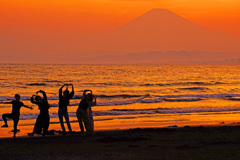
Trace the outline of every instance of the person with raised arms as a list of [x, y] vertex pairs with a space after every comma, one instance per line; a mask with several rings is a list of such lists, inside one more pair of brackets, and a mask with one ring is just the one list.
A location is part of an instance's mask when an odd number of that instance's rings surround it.
[[[93, 132], [94, 130], [94, 123], [92, 109], [93, 106], [96, 106], [96, 96], [94, 96], [92, 90], [84, 90], [83, 95], [83, 99], [85, 99], [88, 94], [89, 98], [88, 107], [89, 105], [88, 110], [88, 115], [89, 121], [91, 125]], [[91, 92], [89, 93], [87, 94], [87, 92]]]
[[[48, 134], [49, 121], [50, 121], [49, 113], [48, 109], [49, 111], [50, 106], [48, 102], [46, 93], [44, 91], [40, 90], [35, 93], [38, 95], [34, 95], [31, 97], [31, 101], [33, 104], [37, 104], [40, 111], [39, 115], [38, 115], [33, 131], [34, 132], [27, 134], [31, 137], [35, 135], [33, 134], [41, 134], [42, 132], [42, 136], [45, 137], [46, 134]], [[42, 92], [43, 98], [37, 94]]]
[[[59, 108], [58, 113], [59, 119], [63, 133], [63, 135], [66, 135], [66, 133], [63, 121], [63, 117], [65, 118], [70, 134], [72, 133], [71, 125], [70, 124], [68, 112], [67, 107], [70, 103], [69, 104], [70, 99], [72, 99], [74, 95], [74, 88], [72, 84], [64, 84], [59, 90]], [[72, 91], [70, 93], [67, 86], [71, 86], [72, 87]], [[65, 87], [63, 86], [66, 86], [66, 90], [64, 91], [61, 90]]]
[[24, 103], [20, 101], [20, 97], [21, 98], [19, 94], [15, 94], [15, 100], [8, 102], [2, 102], [1, 100], [0, 104], [12, 104], [12, 113], [4, 114], [3, 113], [2, 118], [5, 124], [2, 126], [0, 127], [8, 127], [7, 120], [7, 118], [13, 119], [14, 124], [13, 127], [14, 128], [13, 133], [14, 133], [13, 137], [16, 137], [16, 134], [18, 130], [17, 131], [17, 126], [19, 121], [20, 115], [20, 111], [21, 107], [25, 107], [29, 109], [33, 109], [33, 108], [26, 105], [24, 105]]
[[84, 131], [83, 122], [86, 130], [86, 134], [88, 135], [92, 135], [93, 134], [93, 130], [89, 120], [89, 102], [91, 101], [91, 97], [88, 93], [85, 97], [83, 97], [79, 104], [79, 106], [76, 112], [77, 117], [79, 124], [81, 132], [82, 133], [84, 134]]

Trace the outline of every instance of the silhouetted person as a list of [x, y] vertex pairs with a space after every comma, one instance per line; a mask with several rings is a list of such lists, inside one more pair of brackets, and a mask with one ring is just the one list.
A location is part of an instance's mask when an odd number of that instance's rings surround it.
[[31, 97], [31, 101], [33, 104], [37, 104], [40, 111], [39, 115], [38, 116], [34, 127], [33, 132], [28, 134], [30, 137], [33, 136], [35, 135], [33, 134], [41, 134], [43, 130], [43, 132], [42, 136], [46, 136], [44, 135], [48, 134], [49, 121], [50, 121], [49, 113], [48, 108], [49, 110], [50, 106], [48, 102], [47, 97], [45, 92], [41, 90], [40, 90], [35, 94], [42, 93], [43, 97], [43, 98], [38, 95], [34, 95]]
[[91, 97], [89, 95], [85, 95], [87, 96], [81, 100], [79, 104], [79, 106], [76, 113], [77, 115], [78, 120], [81, 131], [81, 133], [84, 133], [84, 129], [83, 124], [83, 122], [86, 130], [86, 134], [88, 135], [92, 135], [93, 134], [93, 130], [89, 121], [89, 104]]
[[[66, 122], [70, 133], [72, 132], [71, 126], [69, 121], [69, 117], [67, 109], [68, 104], [69, 106], [69, 101], [74, 95], [74, 88], [72, 84], [64, 84], [59, 90], [59, 108], [58, 113], [59, 119], [61, 126], [61, 127], [63, 131], [63, 135], [66, 135], [66, 133], [63, 121], [63, 117], [65, 117]], [[72, 86], [72, 90], [70, 93], [67, 87], [66, 89], [63, 93], [62, 95], [62, 90], [64, 86]]]
[[23, 104], [24, 103], [20, 101], [20, 97], [21, 98], [19, 94], [15, 94], [15, 100], [14, 100], [10, 102], [0, 102], [2, 104], [12, 104], [12, 113], [7, 114], [3, 114], [2, 117], [5, 123], [2, 127], [8, 127], [7, 121], [6, 117], [7, 118], [13, 119], [14, 123], [13, 127], [14, 127], [13, 133], [14, 131], [14, 136], [12, 137], [16, 137], [17, 130], [17, 126], [19, 121], [20, 114], [20, 110], [22, 106], [30, 109], [34, 109], [31, 107], [29, 107]]
[[[94, 122], [93, 118], [92, 109], [91, 108], [96, 105], [96, 97], [92, 94], [92, 90], [86, 90], [84, 90], [83, 95], [83, 99], [87, 98], [86, 97], [86, 95], [87, 95], [90, 97], [89, 100], [88, 104], [89, 108], [89, 114], [88, 112], [89, 121], [94, 132]], [[88, 95], [87, 93], [88, 91], [91, 93], [88, 93]]]

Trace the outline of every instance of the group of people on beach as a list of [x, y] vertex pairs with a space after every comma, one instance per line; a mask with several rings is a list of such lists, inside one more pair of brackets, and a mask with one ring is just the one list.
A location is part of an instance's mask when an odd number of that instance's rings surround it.
[[[82, 98], [79, 104], [77, 109], [76, 114], [79, 124], [81, 132], [86, 135], [92, 135], [94, 130], [94, 125], [92, 111], [91, 107], [96, 105], [96, 98], [93, 94], [91, 90], [84, 90]], [[50, 119], [49, 112], [50, 105], [49, 105], [46, 93], [42, 90], [38, 90], [31, 98], [31, 103], [36, 104], [40, 112], [38, 116], [34, 127], [33, 132], [28, 134], [31, 138], [36, 134], [42, 134], [43, 137], [49, 134], [49, 131], [48, 131]], [[74, 88], [72, 84], [64, 84], [59, 90], [59, 104], [58, 115], [62, 130], [62, 134], [65, 136], [67, 133], [64, 126], [63, 117], [64, 117], [68, 127], [70, 135], [72, 131], [69, 119], [68, 111], [67, 107], [68, 107], [70, 103], [70, 99], [72, 99], [74, 95]], [[20, 95], [15, 93], [15, 100], [8, 102], [0, 102], [0, 104], [12, 104], [12, 113], [2, 115], [3, 120], [5, 124], [1, 127], [8, 127], [7, 118], [12, 119], [14, 124], [12, 133], [14, 133], [13, 137], [16, 137], [16, 133], [18, 132], [17, 126], [19, 121], [21, 107], [25, 107], [29, 109], [34, 109], [26, 105], [20, 101]], [[72, 89], [71, 92], [67, 89], [70, 85]], [[84, 132], [84, 127], [85, 125], [86, 132]], [[63, 91], [64, 86], [67, 88]], [[39, 95], [41, 92], [42, 96]]]

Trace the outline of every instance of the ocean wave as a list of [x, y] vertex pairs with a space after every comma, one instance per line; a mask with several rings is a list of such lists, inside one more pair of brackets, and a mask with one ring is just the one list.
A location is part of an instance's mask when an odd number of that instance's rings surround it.
[[[112, 106], [127, 105], [137, 103], [160, 103], [164, 101], [173, 102], [190, 102], [204, 100], [201, 98], [167, 98], [169, 99], [161, 98], [144, 98], [140, 99], [136, 99], [120, 100], [110, 101], [98, 102], [96, 106]], [[78, 106], [79, 103], [70, 103], [69, 107], [70, 106]], [[57, 107], [60, 105], [56, 104], [50, 104], [51, 107]]]
[[[93, 111], [93, 116], [114, 116], [110, 119], [115, 119], [114, 115], [115, 116], [122, 115], [144, 115], [163, 114], [180, 114], [201, 113], [211, 113], [215, 112], [217, 113], [233, 111], [240, 111], [240, 107], [231, 107], [227, 108], [215, 107], [191, 107], [187, 108], [160, 108], [140, 109], [115, 109], [103, 111]], [[21, 120], [36, 119], [38, 115], [38, 113], [34, 113], [36, 114], [21, 114], [20, 117]], [[50, 111], [50, 117], [53, 118], [58, 118], [58, 114], [56, 113], [51, 113]], [[72, 117], [76, 117], [76, 113], [74, 112], [69, 112], [69, 116]], [[2, 117], [0, 117], [0, 121], [2, 121]]]
[[153, 98], [149, 99], [138, 99], [130, 100], [132, 99], [128, 100], [116, 101], [103, 102], [99, 102], [98, 101], [97, 106], [114, 106], [123, 105], [127, 105], [137, 103], [159, 103], [163, 101], [163, 99], [161, 98]]
[[191, 102], [204, 100], [201, 98], [171, 98], [173, 99], [170, 98], [168, 99], [164, 99], [164, 101], [173, 102]]
[[115, 115], [131, 115], [148, 114], [167, 114], [186, 113], [191, 113], [214, 112], [221, 112], [236, 111], [240, 111], [240, 107], [231, 107], [227, 108], [215, 107], [191, 107], [187, 108], [163, 108], [145, 109], [114, 109], [107, 111], [93, 111], [93, 115], [96, 116]]
[[86, 82], [88, 83], [81, 83], [84, 85], [105, 85], [105, 86], [109, 85], [113, 85], [112, 81], [111, 83], [101, 82], [103, 83], [99, 82], [94, 82], [96, 83], [90, 82]]
[[[97, 105], [101, 106], [124, 105], [136, 103], [158, 103], [163, 101], [163, 100], [171, 102], [181, 102], [185, 101], [186, 102], [195, 101], [199, 101], [205, 99], [209, 99], [213, 98], [220, 99], [227, 98], [231, 100], [231, 98], [234, 99], [234, 97], [240, 98], [240, 94], [195, 94], [175, 95], [148, 95], [150, 94], [144, 95], [130, 95], [124, 94], [122, 95], [96, 95], [98, 101]], [[4, 96], [0, 96], [0, 101], [8, 101], [16, 99], [14, 97]], [[48, 100], [52, 101], [58, 101], [60, 97], [56, 96], [50, 96], [49, 95]], [[21, 96], [21, 100], [24, 102], [25, 101], [30, 100], [31, 96]], [[82, 95], [76, 95], [72, 98], [76, 100], [78, 99], [82, 99]], [[57, 104], [57, 102], [56, 102], [52, 104], [51, 104], [54, 108]], [[72, 105], [76, 105], [78, 104], [74, 104]]]
[[[169, 83], [149, 83], [141, 84], [137, 84], [135, 85], [148, 87], [155, 86], [186, 86], [194, 85], [201, 86], [205, 86], [218, 85], [225, 84], [227, 83], [219, 82], [201, 82], [195, 81], [197, 82], [185, 82]], [[93, 83], [89, 82], [87, 83], [82, 83], [82, 85], [100, 86], [114, 86], [118, 85], [122, 86], [124, 84], [122, 83], [118, 83], [108, 82], [110, 83], [104, 82], [98, 82]], [[25, 85], [34, 86], [44, 86], [48, 85], [45, 83], [63, 83], [62, 81], [56, 80], [50, 80], [46, 79], [45, 81], [44, 79], [42, 83], [30, 83]], [[126, 83], [125, 85], [127, 85]]]
[[[70, 103], [69, 106], [78, 106], [80, 104], [78, 103]], [[50, 107], [59, 107], [59, 104], [50, 104]]]
[[30, 83], [25, 85], [32, 86], [46, 86], [48, 84], [44, 83]]
[[204, 90], [208, 88], [200, 87], [189, 87], [187, 88], [178, 88], [181, 90]]
[[97, 97], [104, 98], [120, 98], [118, 97], [123, 98], [128, 98], [141, 97], [146, 95], [133, 95], [121, 94], [119, 95], [97, 95]]
[[151, 83], [141, 84], [138, 86], [147, 86], [145, 87], [150, 86], [184, 86], [195, 85], [199, 85], [197, 86], [201, 85], [205, 86], [212, 85], [227, 84], [226, 83], [220, 82], [181, 82], [179, 83]]
[[169, 98], [182, 98], [186, 97], [199, 98], [219, 98], [234, 97], [240, 97], [240, 94], [186, 94], [182, 95], [170, 95], [158, 96], [156, 97]]
[[44, 82], [53, 83], [62, 83], [62, 81], [54, 80], [44, 80]]
[[[122, 94], [118, 95], [94, 95], [98, 98], [109, 98], [107, 99], [116, 98], [134, 98], [146, 96], [150, 96], [149, 94], [145, 95], [133, 95]], [[0, 100], [3, 101], [12, 100], [16, 99], [12, 96], [13, 97], [7, 96], [0, 96]], [[48, 101], [49, 100], [59, 100], [59, 97], [57, 96], [48, 96]], [[21, 100], [30, 100], [31, 98], [31, 96], [21, 96]], [[82, 95], [74, 95], [72, 99], [82, 99]], [[48, 95], [48, 93], [46, 94]]]

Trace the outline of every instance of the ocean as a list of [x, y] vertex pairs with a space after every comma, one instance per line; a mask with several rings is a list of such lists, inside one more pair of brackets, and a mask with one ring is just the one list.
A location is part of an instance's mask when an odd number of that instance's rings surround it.
[[[71, 83], [74, 85], [75, 93], [74, 97], [71, 101], [69, 108], [70, 119], [75, 128], [79, 130], [77, 125], [76, 112], [79, 103], [81, 99], [83, 90], [87, 89], [91, 89], [97, 98], [97, 106], [93, 107], [93, 113], [95, 122], [96, 130], [124, 129], [135, 128], [178, 126], [193, 125], [216, 125], [229, 123], [236, 124], [240, 119], [240, 65], [139, 65], [82, 65], [52, 64], [0, 64], [0, 101], [10, 101], [14, 99], [14, 94], [19, 93], [24, 104], [34, 107], [33, 111], [22, 107], [19, 125], [21, 127], [32, 129], [39, 111], [36, 105], [30, 103], [30, 97], [38, 90], [44, 90], [47, 94], [49, 102], [51, 106], [49, 110], [51, 119], [50, 129], [60, 129], [60, 124], [58, 124], [58, 89], [65, 83]], [[0, 114], [11, 112], [11, 105], [0, 104]], [[2, 117], [0, 117], [0, 123], [3, 124]], [[2, 135], [5, 130], [0, 132], [0, 138]]]

